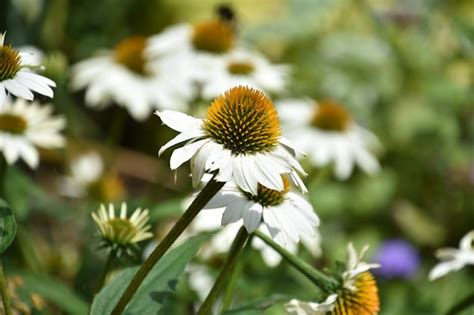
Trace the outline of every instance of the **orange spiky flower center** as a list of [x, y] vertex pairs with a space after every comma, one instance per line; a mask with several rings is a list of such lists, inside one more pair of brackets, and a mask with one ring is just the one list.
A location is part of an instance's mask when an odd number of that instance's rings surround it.
[[203, 121], [203, 128], [207, 135], [225, 148], [230, 150], [234, 155], [243, 154], [252, 154], [258, 152], [266, 152], [271, 150], [278, 144], [281, 133], [278, 116], [272, 102], [265, 94], [258, 90], [248, 87], [238, 86], [227, 91], [212, 102]]
[[14, 50], [10, 45], [2, 45], [0, 48], [0, 81], [8, 80], [14, 78], [17, 73], [21, 67], [21, 57], [18, 51]]
[[340, 132], [346, 130], [350, 124], [351, 118], [348, 112], [345, 107], [335, 102], [331, 101], [322, 101], [317, 107], [314, 115], [312, 119], [311, 124], [315, 127], [327, 131], [331, 131]]
[[129, 70], [142, 76], [147, 75], [146, 63], [146, 59], [144, 55], [144, 51], [146, 46], [146, 38], [141, 36], [135, 36], [133, 37], [127, 38], [121, 41], [115, 48], [114, 54], [116, 62], [128, 68]]
[[334, 309], [330, 314], [333, 315], [376, 315], [380, 310], [380, 304], [377, 285], [373, 275], [369, 272], [363, 272], [354, 278], [354, 283], [355, 291], [347, 288], [342, 288], [338, 294]]
[[23, 134], [27, 127], [27, 121], [22, 117], [14, 114], [6, 113], [0, 113], [0, 131], [1, 131], [13, 134]]
[[235, 42], [235, 38], [234, 31], [231, 25], [230, 25], [224, 21], [215, 20], [200, 23], [195, 25], [192, 36], [192, 43], [194, 47], [198, 50], [219, 54], [226, 52], [233, 47]]

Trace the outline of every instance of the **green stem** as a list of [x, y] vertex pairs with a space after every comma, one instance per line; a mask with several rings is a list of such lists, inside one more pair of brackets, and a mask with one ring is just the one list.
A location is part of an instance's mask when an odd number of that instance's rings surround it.
[[95, 292], [95, 294], [98, 294], [104, 285], [106, 280], [107, 276], [110, 272], [114, 263], [116, 256], [116, 252], [115, 250], [111, 250], [108, 256], [101, 274], [99, 279], [96, 285]]
[[211, 290], [205, 300], [202, 304], [197, 314], [198, 315], [206, 315], [211, 314], [212, 308], [222, 289], [223, 288], [228, 277], [233, 270], [238, 261], [241, 252], [249, 236], [245, 228], [246, 227], [241, 227], [233, 243], [223, 267], [219, 274], [219, 275]]
[[447, 311], [447, 315], [453, 315], [458, 314], [462, 311], [473, 305], [474, 305], [474, 293], [469, 295], [459, 302], [452, 307]]
[[243, 257], [238, 261], [236, 266], [233, 270], [230, 276], [230, 280], [228, 281], [227, 286], [224, 292], [222, 305], [221, 309], [221, 313], [223, 313], [230, 308], [234, 296], [234, 292], [237, 286], [238, 281], [240, 277], [244, 264], [245, 257], [252, 243], [253, 233], [249, 238], [247, 242], [243, 251]]
[[276, 243], [269, 237], [258, 230], [253, 232], [268, 245], [278, 252], [281, 256], [316, 285], [324, 291], [328, 293], [334, 292], [334, 289], [338, 286], [338, 282], [334, 278], [330, 277], [315, 269], [304, 261], [298, 257], [289, 252], [282, 247]]
[[7, 283], [4, 272], [3, 267], [3, 263], [1, 257], [0, 258], [0, 287], [2, 298], [4, 310], [6, 315], [11, 315], [12, 313], [11, 305], [10, 304], [8, 294]]
[[225, 183], [215, 181], [213, 178], [202, 190], [179, 220], [176, 223], [172, 229], [158, 245], [148, 258], [144, 262], [130, 283], [113, 310], [111, 315], [117, 315], [122, 314], [126, 306], [137, 290], [142, 282], [153, 267], [164, 255], [176, 240], [188, 226], [195, 217], [213, 196], [223, 187]]

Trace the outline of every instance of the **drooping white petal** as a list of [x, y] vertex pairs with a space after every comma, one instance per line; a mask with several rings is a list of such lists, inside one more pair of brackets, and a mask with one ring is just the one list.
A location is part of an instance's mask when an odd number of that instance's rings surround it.
[[185, 162], [191, 159], [195, 153], [199, 150], [206, 141], [207, 140], [201, 140], [186, 145], [173, 151], [173, 152], [170, 159], [170, 168], [173, 170], [177, 169], [177, 168]]
[[260, 224], [262, 217], [262, 213], [263, 209], [261, 205], [257, 203], [254, 203], [250, 201], [250, 207], [248, 203], [244, 209], [243, 216], [243, 218], [244, 224], [248, 232], [248, 233], [252, 233]]

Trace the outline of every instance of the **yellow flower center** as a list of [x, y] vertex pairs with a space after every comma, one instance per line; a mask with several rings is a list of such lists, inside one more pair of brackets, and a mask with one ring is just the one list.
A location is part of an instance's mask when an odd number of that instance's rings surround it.
[[317, 128], [328, 131], [345, 131], [350, 124], [351, 118], [347, 110], [341, 105], [335, 102], [331, 101], [324, 101], [319, 104], [311, 122], [312, 125]]
[[223, 145], [227, 149], [231, 150], [234, 155], [270, 151], [278, 144], [281, 133], [278, 116], [276, 111], [270, 99], [262, 92], [252, 88], [240, 86], [229, 90], [215, 99], [208, 109], [204, 121], [203, 128], [208, 135], [218, 143]]
[[211, 21], [200, 23], [194, 26], [192, 37], [192, 41], [193, 45], [196, 49], [208, 52], [215, 53], [223, 53], [227, 51], [233, 47], [235, 40], [234, 32], [232, 28], [228, 23], [221, 21], [215, 20], [217, 21]]
[[276, 206], [281, 204], [285, 199], [285, 195], [289, 192], [290, 188], [290, 182], [286, 177], [282, 177], [284, 185], [283, 191], [278, 191], [267, 188], [259, 184], [258, 187], [257, 195], [253, 195], [247, 192], [243, 192], [247, 198], [247, 199], [252, 200], [261, 205], [265, 207], [268, 206]]
[[20, 70], [21, 66], [21, 58], [17, 50], [12, 49], [11, 45], [4, 45], [0, 47], [0, 82], [2, 81], [11, 79], [15, 77], [16, 73]]
[[92, 198], [99, 200], [108, 201], [115, 201], [124, 199], [126, 193], [122, 182], [119, 176], [113, 173], [105, 173], [100, 179], [93, 183], [88, 186], [88, 192]]
[[12, 114], [6, 113], [1, 114], [0, 112], [0, 131], [1, 131], [13, 134], [23, 134], [27, 127], [27, 122], [23, 117]]
[[118, 44], [115, 49], [115, 60], [119, 63], [126, 67], [131, 71], [141, 75], [147, 75], [147, 72], [145, 68], [146, 62], [144, 55], [144, 50], [146, 46], [146, 37], [136, 36], [125, 39]]
[[344, 287], [339, 293], [336, 301], [334, 310], [329, 314], [334, 315], [376, 315], [380, 310], [380, 305], [377, 285], [373, 275], [369, 272], [364, 272], [356, 277], [354, 285], [356, 289], [354, 292]]
[[252, 73], [254, 70], [254, 65], [248, 62], [232, 62], [228, 64], [228, 70], [231, 74], [238, 75], [246, 75]]
[[120, 245], [124, 245], [128, 244], [135, 234], [137, 233], [136, 228], [129, 219], [124, 219], [115, 217], [117, 218], [108, 221], [107, 223], [109, 231], [109, 235], [105, 235], [109, 240]]

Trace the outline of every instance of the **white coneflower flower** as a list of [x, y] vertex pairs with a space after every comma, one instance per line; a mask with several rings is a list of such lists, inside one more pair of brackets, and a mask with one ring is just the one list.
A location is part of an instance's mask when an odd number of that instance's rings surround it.
[[303, 198], [296, 193], [290, 191], [290, 182], [283, 177], [284, 187], [283, 191], [272, 190], [258, 184], [258, 189], [256, 194], [251, 194], [242, 190], [232, 183], [227, 183], [208, 203], [202, 210], [211, 210], [224, 207], [225, 209], [222, 215], [221, 225], [225, 225], [242, 220], [244, 225], [250, 234], [257, 229], [262, 221], [275, 242], [283, 247], [291, 246], [292, 243], [298, 243], [304, 234], [310, 237], [314, 237], [316, 227], [319, 226], [319, 219], [314, 212], [313, 207]]
[[281, 191], [285, 190], [281, 174], [289, 174], [298, 187], [304, 191], [306, 189], [297, 172], [306, 176], [304, 171], [295, 158], [295, 151], [290, 145], [288, 141], [282, 137], [277, 113], [270, 99], [264, 93], [252, 88], [239, 86], [229, 90], [213, 101], [204, 119], [198, 119], [179, 112], [171, 111], [165, 111], [157, 112], [163, 123], [180, 133], [160, 149], [159, 154], [171, 147], [186, 141], [184, 146], [173, 151], [170, 161], [170, 167], [174, 170], [187, 161], [191, 160], [192, 179], [195, 186], [199, 184], [205, 172], [217, 172], [216, 180], [222, 182], [232, 181], [245, 191], [256, 195], [259, 183], [267, 188]]
[[235, 32], [231, 24], [222, 20], [211, 20], [198, 23], [194, 25], [188, 24], [181, 24], [172, 26], [166, 29], [161, 33], [150, 38], [150, 44], [147, 52], [151, 55], [173, 54], [180, 53], [186, 53], [188, 57], [216, 56], [230, 51], [236, 44]]
[[125, 39], [117, 45], [113, 51], [82, 61], [73, 66], [71, 86], [76, 90], [86, 88], [85, 98], [86, 104], [92, 107], [104, 108], [114, 102], [118, 105], [126, 108], [134, 119], [141, 120], [147, 118], [153, 109], [170, 109], [183, 110], [187, 108], [187, 103], [194, 93], [191, 77], [187, 74], [185, 66], [176, 58], [159, 56], [151, 60], [144, 52], [149, 42], [145, 37], [136, 36]]
[[289, 314], [307, 315], [320, 314], [343, 315], [347, 314], [368, 315], [376, 315], [380, 310], [380, 304], [377, 285], [373, 275], [369, 272], [370, 269], [379, 267], [379, 264], [370, 264], [363, 261], [364, 256], [368, 249], [368, 245], [364, 247], [359, 255], [356, 252], [352, 243], [348, 244], [348, 257], [346, 265], [346, 270], [342, 273], [340, 281], [340, 287], [330, 294], [324, 302], [320, 304], [312, 302], [305, 302], [297, 300], [293, 300], [284, 306]]
[[[206, 260], [212, 259], [213, 257], [227, 253], [231, 246], [233, 240], [237, 234], [243, 223], [240, 221], [228, 224], [221, 228], [222, 222], [222, 217], [226, 209], [223, 207], [207, 211], [201, 211], [192, 222], [186, 232], [187, 236], [192, 236], [204, 232], [218, 231], [214, 235], [199, 252], [199, 256]], [[262, 258], [265, 264], [270, 267], [274, 267], [278, 265], [282, 259], [280, 254], [258, 238], [252, 238], [252, 247], [260, 252]], [[300, 235], [302, 244], [315, 256], [319, 255], [321, 251], [320, 246], [320, 239], [318, 231], [314, 230], [315, 235], [311, 236], [304, 234]], [[286, 249], [295, 255], [298, 251], [298, 244], [292, 242], [287, 244]], [[261, 229], [263, 233], [267, 233], [267, 229]]]
[[474, 265], [474, 230], [472, 230], [463, 237], [460, 242], [460, 249], [452, 248], [441, 248], [436, 251], [436, 256], [443, 261], [439, 263], [430, 271], [429, 278], [432, 281], [441, 277], [445, 276], [447, 273], [460, 270], [462, 268], [467, 265]]
[[150, 238], [154, 235], [149, 231], [151, 227], [148, 223], [149, 217], [149, 213], [147, 209], [137, 208], [130, 217], [127, 217], [127, 205], [122, 203], [119, 216], [116, 216], [114, 206], [113, 204], [109, 204], [107, 210], [105, 205], [102, 203], [97, 213], [92, 213], [92, 218], [96, 223], [100, 231], [104, 247], [109, 247], [113, 250], [126, 250], [133, 248], [139, 242]]
[[283, 125], [289, 127], [288, 137], [294, 142], [295, 146], [304, 151], [315, 166], [322, 167], [334, 162], [334, 172], [336, 177], [342, 181], [350, 177], [355, 164], [367, 173], [372, 174], [380, 170], [380, 166], [377, 160], [369, 150], [370, 147], [380, 147], [380, 143], [374, 134], [355, 123], [350, 116], [347, 110], [341, 105], [332, 101], [325, 101], [318, 103], [311, 100], [288, 100], [280, 102], [277, 106]]
[[200, 79], [202, 86], [202, 96], [209, 99], [216, 97], [225, 91], [235, 86], [242, 85], [248, 85], [262, 90], [266, 92], [279, 93], [285, 89], [286, 79], [288, 75], [288, 66], [284, 65], [276, 65], [272, 64], [261, 54], [242, 49], [235, 49], [207, 66]]
[[53, 106], [47, 105], [41, 105], [36, 102], [29, 103], [22, 99], [18, 98], [13, 102], [8, 98], [4, 106], [0, 111], [0, 150], [9, 164], [14, 164], [20, 157], [32, 168], [36, 168], [39, 162], [39, 154], [35, 146], [46, 148], [58, 148], [63, 146], [65, 141], [59, 131], [65, 127], [66, 121], [62, 116], [52, 117]]
[[29, 53], [25, 53], [15, 50], [9, 45], [4, 45], [5, 33], [0, 34], [0, 109], [6, 100], [7, 91], [8, 92], [18, 97], [33, 101], [34, 96], [33, 91], [52, 98], [54, 93], [51, 87], [55, 87], [56, 85], [53, 81], [45, 77], [32, 72], [31, 69], [40, 66], [29, 62], [35, 59], [29, 58]]

